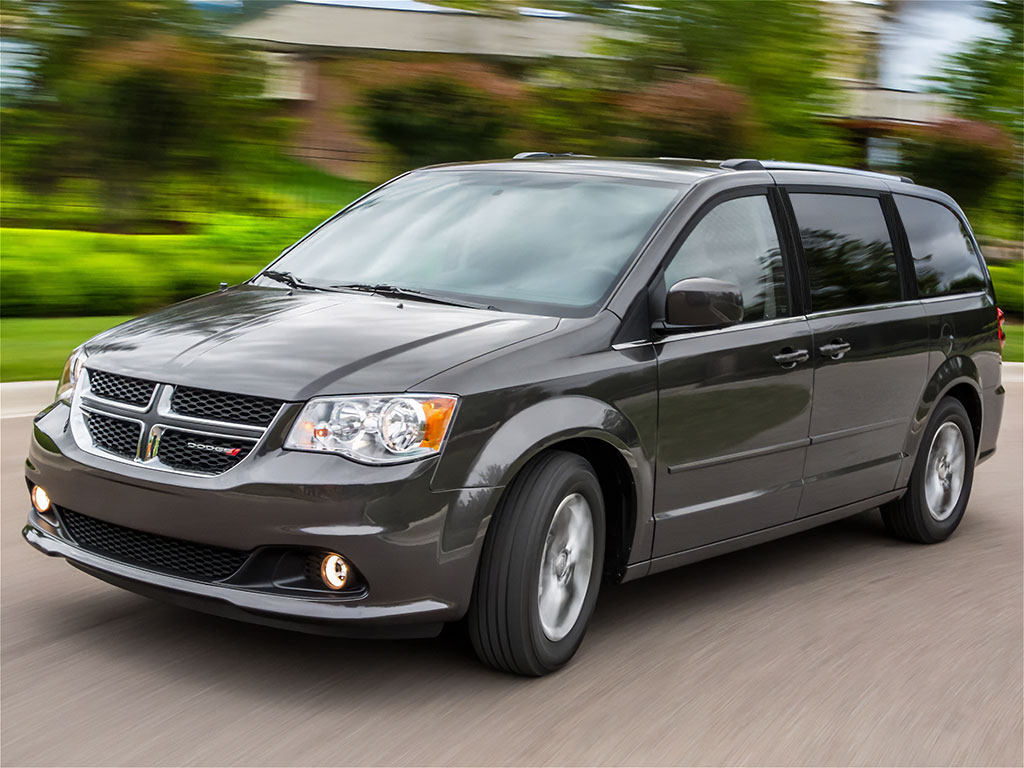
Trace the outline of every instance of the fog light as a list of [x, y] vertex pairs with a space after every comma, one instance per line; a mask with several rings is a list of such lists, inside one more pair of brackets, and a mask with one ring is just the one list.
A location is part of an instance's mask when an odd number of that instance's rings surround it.
[[51, 503], [48, 494], [41, 486], [35, 485], [31, 491], [31, 500], [34, 507], [39, 513], [45, 513], [50, 509]]
[[325, 585], [330, 589], [339, 590], [346, 586], [349, 576], [349, 566], [342, 556], [332, 553], [326, 555], [322, 561], [320, 570], [322, 579]]

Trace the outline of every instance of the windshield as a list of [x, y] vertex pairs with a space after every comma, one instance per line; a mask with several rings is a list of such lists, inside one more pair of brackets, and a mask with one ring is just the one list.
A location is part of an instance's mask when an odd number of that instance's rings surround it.
[[361, 200], [304, 240], [274, 264], [273, 270], [286, 271], [308, 284], [327, 286], [382, 284], [472, 300], [501, 309], [567, 316], [589, 315], [608, 294], [648, 235], [680, 192], [679, 186], [606, 177], [534, 172], [464, 170], [417, 173], [401, 178]]

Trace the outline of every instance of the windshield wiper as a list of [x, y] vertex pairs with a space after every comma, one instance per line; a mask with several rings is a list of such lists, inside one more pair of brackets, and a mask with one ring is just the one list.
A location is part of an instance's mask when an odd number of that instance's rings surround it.
[[316, 290], [330, 290], [328, 288], [308, 283], [297, 277], [288, 271], [269, 270], [265, 270], [258, 276], [262, 276], [284, 284], [293, 289]]
[[386, 284], [375, 284], [353, 283], [332, 285], [328, 287], [334, 289], [360, 291], [400, 298], [425, 301], [446, 305], [478, 309], [499, 310], [495, 306], [487, 304], [452, 298], [438, 294]]

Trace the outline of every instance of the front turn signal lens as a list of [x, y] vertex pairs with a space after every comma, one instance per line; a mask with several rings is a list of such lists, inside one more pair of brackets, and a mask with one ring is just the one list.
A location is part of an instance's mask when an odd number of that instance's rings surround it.
[[433, 398], [422, 403], [422, 407], [425, 413], [425, 424], [421, 447], [436, 451], [440, 449], [442, 441], [447, 433], [455, 408], [455, 398]]

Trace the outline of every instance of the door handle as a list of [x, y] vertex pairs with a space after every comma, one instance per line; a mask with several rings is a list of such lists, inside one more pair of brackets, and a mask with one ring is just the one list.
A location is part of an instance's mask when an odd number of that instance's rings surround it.
[[819, 347], [819, 351], [822, 355], [827, 356], [834, 360], [841, 360], [847, 352], [851, 350], [851, 344], [840, 339], [834, 339], [828, 344]]
[[809, 352], [805, 349], [795, 349], [797, 350], [783, 351], [773, 356], [773, 359], [784, 368], [793, 368], [797, 363], [806, 362], [809, 358]]

